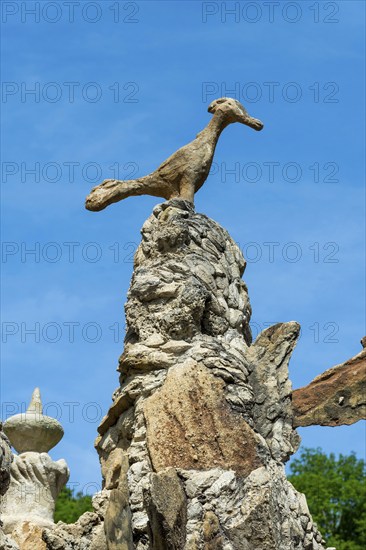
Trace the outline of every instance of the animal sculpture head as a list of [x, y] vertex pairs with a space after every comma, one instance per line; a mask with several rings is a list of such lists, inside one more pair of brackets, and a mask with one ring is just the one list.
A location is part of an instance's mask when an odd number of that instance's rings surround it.
[[258, 131], [263, 129], [263, 123], [259, 120], [251, 117], [241, 103], [235, 99], [226, 97], [222, 97], [213, 101], [208, 108], [208, 112], [214, 114], [220, 112], [228, 121], [230, 123], [238, 122], [246, 125]]

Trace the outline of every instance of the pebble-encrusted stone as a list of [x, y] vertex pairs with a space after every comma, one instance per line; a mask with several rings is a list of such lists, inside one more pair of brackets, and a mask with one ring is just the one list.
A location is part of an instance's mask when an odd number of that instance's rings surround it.
[[[253, 344], [249, 325], [251, 312], [247, 288], [241, 278], [245, 268], [245, 261], [238, 247], [225, 230], [206, 216], [196, 213], [192, 204], [186, 201], [174, 199], [156, 207], [142, 228], [142, 241], [135, 254], [135, 266], [126, 306], [127, 329], [124, 350], [119, 361], [120, 387], [113, 393], [113, 404], [99, 427], [96, 445], [100, 458], [105, 488], [104, 524], [108, 547], [130, 550], [164, 549], [189, 550], [324, 550], [322, 538], [312, 520], [304, 496], [298, 493], [286, 479], [283, 464], [298, 446], [299, 439], [292, 425], [291, 384], [288, 378], [288, 362], [299, 333], [299, 325], [294, 322], [279, 324], [264, 331]], [[47, 548], [54, 550], [71, 546], [58, 546], [62, 529], [47, 533]], [[87, 550], [94, 548], [84, 535], [72, 548]]]

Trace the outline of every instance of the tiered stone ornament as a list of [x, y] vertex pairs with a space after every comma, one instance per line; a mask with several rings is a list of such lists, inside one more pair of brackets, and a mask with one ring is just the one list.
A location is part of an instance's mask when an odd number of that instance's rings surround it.
[[60, 423], [55, 419], [49, 416], [43, 415], [41, 397], [39, 388], [35, 388], [28, 408], [26, 412], [15, 415], [6, 420], [4, 424], [4, 431], [10, 440], [13, 447], [18, 453], [31, 452], [46, 453], [56, 445], [63, 437], [64, 431]]
[[63, 437], [63, 428], [57, 420], [43, 414], [40, 391], [37, 387], [33, 393], [30, 404], [26, 412], [11, 417], [4, 422], [3, 429], [13, 447], [19, 454], [15, 455], [10, 470], [10, 486], [1, 501], [1, 515], [4, 532], [16, 539], [14, 530], [18, 531], [26, 524], [35, 526], [39, 528], [50, 527], [54, 524], [53, 517], [55, 506], [55, 501], [60, 491], [65, 485], [69, 477], [69, 470], [64, 459], [53, 461], [48, 453]]

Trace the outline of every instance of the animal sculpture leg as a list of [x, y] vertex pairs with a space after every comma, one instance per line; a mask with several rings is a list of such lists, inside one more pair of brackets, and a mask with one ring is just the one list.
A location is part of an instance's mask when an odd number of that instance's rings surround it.
[[180, 198], [190, 201], [192, 203], [194, 203], [194, 196], [195, 192], [194, 181], [194, 177], [193, 177], [188, 174], [184, 174], [184, 175], [180, 182], [179, 197]]

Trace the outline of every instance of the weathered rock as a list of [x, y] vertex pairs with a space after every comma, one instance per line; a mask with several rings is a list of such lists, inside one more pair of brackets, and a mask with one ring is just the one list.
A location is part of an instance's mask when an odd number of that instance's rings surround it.
[[[10, 448], [10, 443], [7, 437], [2, 430], [2, 424], [0, 421], [0, 496], [3, 498], [10, 485], [10, 470], [13, 459], [13, 455]], [[0, 519], [0, 550], [19, 550], [19, 548], [15, 541], [6, 536], [3, 530], [3, 524]]]
[[360, 353], [343, 363], [329, 369], [317, 377], [307, 386], [294, 391], [292, 397], [292, 404], [294, 416], [294, 427], [301, 426], [319, 425], [328, 426], [349, 425], [366, 418], [366, 349], [363, 349]]
[[[126, 319], [128, 327], [126, 342], [131, 344], [134, 349], [137, 344], [147, 346], [148, 339], [160, 337], [165, 343], [171, 340], [190, 341], [193, 337], [204, 334], [212, 336], [223, 336], [232, 330], [238, 330], [250, 342], [250, 333], [249, 324], [251, 311], [246, 287], [239, 281], [245, 267], [245, 262], [238, 248], [226, 231], [205, 216], [196, 214], [190, 202], [179, 200], [173, 200], [156, 207], [153, 214], [144, 225], [142, 232], [142, 242], [136, 254], [136, 264], [126, 307]], [[139, 347], [139, 358], [135, 352], [129, 360], [130, 349], [128, 345], [121, 359], [120, 368], [124, 371], [131, 366], [138, 368], [158, 368], [159, 364], [166, 367], [172, 364], [162, 346], [152, 348], [150, 355], [143, 347]], [[210, 251], [206, 251], [196, 245], [197, 235], [210, 243]], [[216, 264], [222, 265], [225, 275], [225, 285], [221, 290], [217, 284], [222, 278], [221, 273], [216, 271]], [[230, 288], [235, 290], [236, 303], [233, 302], [229, 292]], [[162, 268], [169, 276], [162, 277], [160, 272]], [[233, 312], [230, 317], [228, 299]], [[171, 292], [172, 285], [174, 281], [174, 292]]]
[[299, 335], [300, 327], [296, 322], [277, 324], [263, 331], [249, 349], [249, 355], [251, 359], [251, 373], [249, 377], [253, 390], [255, 402], [253, 409], [253, 418], [256, 428], [265, 439], [269, 446], [274, 459], [281, 461], [287, 460], [298, 448], [300, 441], [299, 437], [293, 428], [293, 413], [291, 404], [292, 386], [288, 376], [288, 363]]
[[104, 519], [110, 499], [110, 491], [104, 490], [93, 496], [92, 501], [94, 512], [85, 512], [75, 524], [66, 524], [62, 522], [58, 522], [53, 528], [46, 528], [42, 530], [42, 539], [45, 545], [45, 550], [108, 550], [105, 532], [104, 531]]
[[25, 522], [44, 527], [53, 525], [53, 517], [56, 499], [61, 489], [67, 483], [69, 472], [65, 460], [53, 461], [47, 453], [40, 453], [28, 452], [15, 456], [10, 468], [11, 479], [8, 491], [1, 499], [1, 514], [5, 533], [10, 534], [18, 526]]
[[9, 440], [5, 434], [2, 430], [2, 425], [0, 422], [0, 495], [3, 496], [6, 492], [9, 486], [10, 482], [10, 470], [11, 464], [13, 460], [13, 455], [10, 448], [10, 444]]
[[46, 544], [42, 538], [43, 528], [30, 522], [25, 522], [17, 524], [13, 531], [11, 537], [17, 544], [20, 550], [47, 550]]
[[10, 466], [7, 492], [1, 498], [0, 507], [4, 533], [11, 535], [11, 540], [22, 550], [42, 550], [46, 548], [45, 544], [42, 540], [42, 532], [44, 527], [50, 527], [54, 525], [53, 518], [56, 498], [68, 480], [69, 471], [65, 460], [53, 461], [44, 449], [49, 450], [59, 441], [63, 434], [62, 426], [55, 419], [42, 415], [42, 405], [39, 389], [36, 388], [32, 396], [31, 402], [26, 413], [10, 417], [4, 424], [11, 443], [21, 454], [15, 456]]
[[44, 531], [43, 538], [49, 550], [153, 550], [324, 550], [324, 541], [312, 521], [304, 496], [296, 492], [285, 476], [283, 464], [297, 448], [300, 439], [293, 427], [292, 387], [288, 377], [288, 363], [299, 333], [299, 325], [294, 322], [278, 324], [261, 333], [252, 345], [249, 324], [251, 312], [247, 288], [241, 277], [245, 268], [245, 261], [239, 249], [225, 230], [204, 215], [196, 214], [191, 202], [174, 199], [156, 207], [142, 228], [142, 241], [135, 254], [135, 268], [126, 306], [127, 329], [124, 350], [119, 361], [120, 387], [114, 392], [112, 405], [99, 427], [96, 447], [100, 458], [104, 487], [94, 514], [86, 514], [73, 526], [58, 525]]
[[191, 359], [179, 366], [171, 367], [164, 385], [145, 401], [144, 410], [147, 426], [147, 441], [150, 457], [154, 470], [158, 472], [168, 467], [200, 470], [221, 467], [234, 470], [241, 475], [247, 475], [262, 464], [261, 454], [265, 453], [262, 442], [251, 427], [245, 421], [240, 414], [232, 410], [225, 398], [225, 382], [219, 377], [215, 377], [210, 370]]
[[0, 549], [3, 550], [22, 550], [14, 540], [8, 536], [4, 535], [1, 529], [0, 530]]
[[[144, 549], [252, 549], [301, 550], [309, 533], [313, 535], [313, 550], [322, 550], [321, 538], [312, 522], [303, 497], [294, 491], [284, 475], [283, 463], [297, 448], [299, 439], [293, 428], [292, 389], [288, 377], [288, 362], [299, 333], [299, 326], [294, 322], [276, 325], [263, 332], [252, 346], [249, 324], [251, 311], [246, 284], [240, 279], [245, 269], [245, 261], [239, 249], [224, 229], [205, 216], [195, 213], [191, 203], [180, 200], [172, 200], [156, 207], [142, 229], [142, 242], [136, 251], [134, 272], [126, 306], [127, 331], [124, 351], [119, 361], [120, 387], [114, 394], [112, 406], [100, 426], [96, 446], [100, 457], [105, 487], [110, 493], [105, 522], [105, 530], [109, 548]], [[306, 526], [302, 524], [301, 517], [306, 517]]]
[[[113, 483], [109, 482], [109, 486], [115, 487], [110, 491], [109, 502], [106, 510], [104, 523], [106, 536], [109, 550], [133, 550], [131, 519], [131, 512], [129, 502], [129, 491], [127, 478], [127, 474], [129, 466], [127, 454], [123, 451], [118, 454], [119, 460], [119, 464], [113, 461]], [[116, 464], [119, 475], [115, 474]]]
[[42, 535], [46, 550], [109, 550], [109, 547], [107, 546], [103, 523], [101, 519], [96, 513], [86, 512], [79, 519], [75, 524], [65, 524], [60, 522], [52, 529], [44, 529]]
[[149, 534], [151, 542], [151, 547], [155, 550], [178, 550], [184, 547], [186, 536], [187, 508], [186, 496], [181, 482], [179, 479], [175, 469], [169, 468], [156, 474], [152, 472], [150, 482], [150, 490], [146, 493], [145, 498], [149, 520]]

